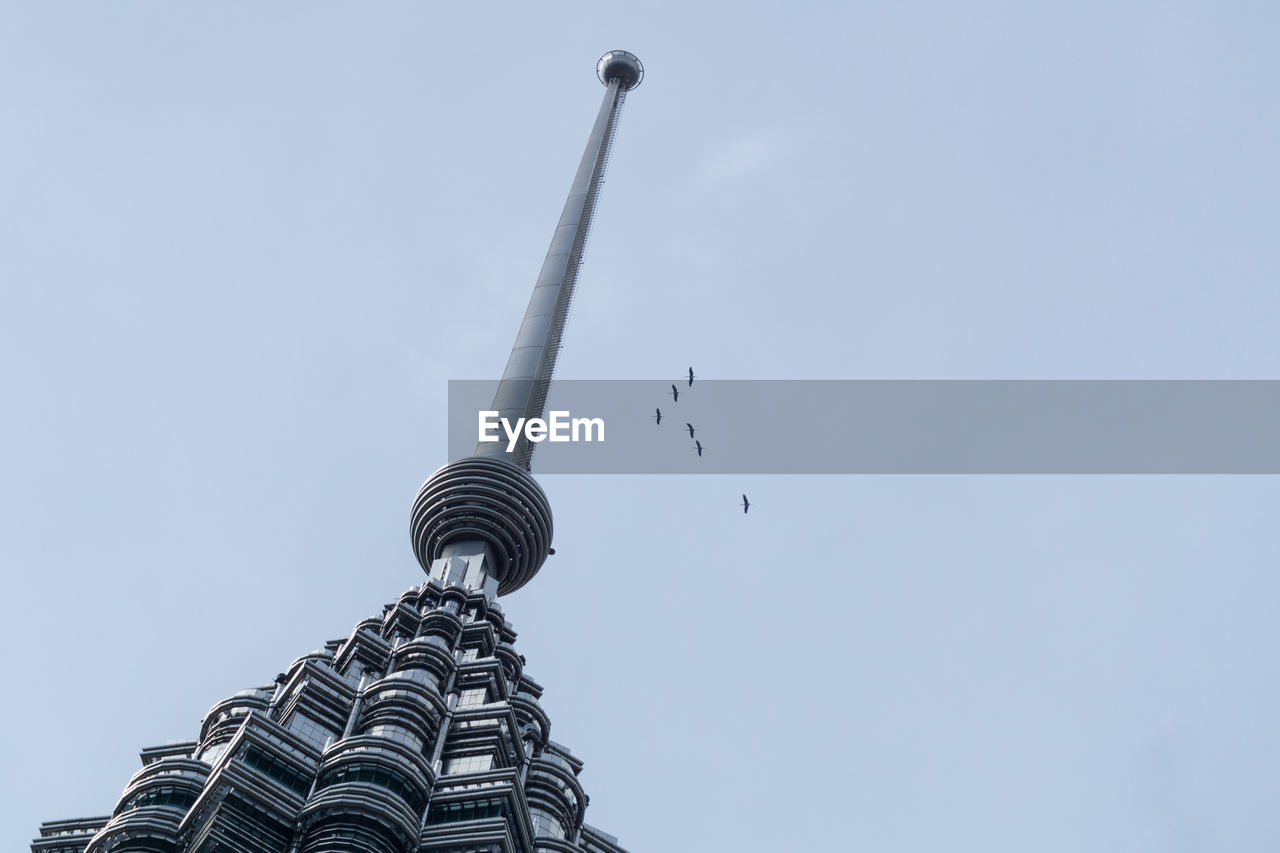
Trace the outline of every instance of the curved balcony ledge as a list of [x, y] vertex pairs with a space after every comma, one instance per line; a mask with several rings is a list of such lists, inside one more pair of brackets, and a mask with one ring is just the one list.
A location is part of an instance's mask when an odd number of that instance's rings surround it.
[[178, 826], [187, 810], [163, 806], [148, 806], [122, 813], [112, 818], [90, 841], [85, 849], [85, 853], [108, 853], [115, 850], [157, 851], [157, 853], [167, 853], [176, 849], [178, 842]]
[[141, 783], [157, 776], [169, 783], [178, 784], [191, 783], [197, 791], [202, 788], [211, 771], [210, 765], [197, 759], [179, 758], [165, 758], [153, 762], [143, 767], [131, 777], [120, 799], [125, 800], [142, 787]]
[[369, 783], [349, 782], [336, 784], [317, 791], [299, 813], [299, 819], [305, 827], [310, 828], [320, 825], [328, 818], [337, 815], [357, 814], [368, 818], [393, 831], [406, 844], [417, 835], [420, 818], [400, 797], [387, 789]]
[[357, 735], [337, 742], [329, 748], [316, 771], [317, 778], [343, 765], [357, 762], [381, 764], [390, 770], [410, 774], [414, 783], [423, 786], [424, 794], [434, 782], [435, 776], [425, 756], [405, 745], [390, 739], [372, 735]]

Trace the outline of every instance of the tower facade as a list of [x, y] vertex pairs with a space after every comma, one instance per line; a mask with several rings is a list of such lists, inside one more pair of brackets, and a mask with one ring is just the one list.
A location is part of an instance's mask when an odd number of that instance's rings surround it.
[[[524, 443], [509, 453], [483, 444], [474, 456], [447, 464], [426, 481], [412, 507], [411, 534], [415, 553], [429, 578], [341, 637], [295, 660], [270, 683], [242, 691], [214, 706], [202, 722], [198, 739], [141, 750], [142, 767], [128, 782], [110, 815], [44, 823], [30, 850], [42, 853], [465, 853], [625, 853], [614, 837], [585, 823], [588, 798], [577, 779], [583, 764], [550, 738], [550, 722], [538, 703], [543, 689], [529, 676], [497, 597], [527, 584], [551, 552], [552, 520], [548, 500], [529, 472], [532, 446]], [[597, 71], [607, 90], [492, 407], [510, 419], [541, 415], [624, 95], [644, 76], [639, 59], [620, 50], [602, 56]]]

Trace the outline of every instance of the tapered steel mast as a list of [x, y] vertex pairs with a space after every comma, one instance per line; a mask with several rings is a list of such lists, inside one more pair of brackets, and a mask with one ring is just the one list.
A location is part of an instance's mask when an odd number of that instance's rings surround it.
[[[542, 416], [586, 242], [620, 112], [627, 92], [639, 85], [644, 71], [637, 57], [624, 51], [612, 51], [600, 59], [597, 73], [607, 89], [504, 372], [491, 408], [513, 425], [520, 418], [530, 419]], [[475, 455], [502, 458], [528, 470], [534, 445], [522, 435], [509, 453], [504, 442], [478, 443]]]
[[[432, 577], [501, 594], [518, 589], [534, 575], [549, 554], [552, 531], [551, 512], [544, 493], [528, 473], [534, 445], [522, 435], [509, 453], [505, 442], [478, 443], [474, 456], [450, 463], [431, 476], [419, 492], [411, 515], [411, 536], [419, 562]], [[597, 74], [607, 89], [491, 407], [509, 422], [542, 417], [592, 219], [625, 95], [641, 83], [644, 72], [638, 57], [625, 51], [609, 51], [598, 61]]]

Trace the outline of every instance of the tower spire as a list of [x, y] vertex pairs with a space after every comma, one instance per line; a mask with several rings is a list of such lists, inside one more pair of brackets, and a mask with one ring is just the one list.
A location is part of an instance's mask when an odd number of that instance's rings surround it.
[[[610, 51], [601, 58], [596, 69], [606, 91], [509, 358], [491, 408], [510, 423], [542, 416], [583, 254], [618, 119], [627, 92], [639, 85], [644, 73], [639, 59], [625, 51]], [[528, 471], [534, 446], [522, 435], [509, 453], [504, 443], [478, 443], [475, 455], [504, 458]]]
[[[529, 473], [533, 445], [522, 435], [510, 453], [503, 443], [479, 443], [473, 457], [454, 461], [435, 472], [420, 489], [411, 513], [411, 539], [420, 565], [434, 578], [496, 594], [510, 593], [532, 579], [550, 552], [552, 517], [547, 497]], [[597, 75], [607, 89], [491, 407], [510, 422], [542, 416], [598, 195], [625, 95], [641, 83], [644, 67], [634, 54], [617, 50], [606, 53], [597, 64]]]

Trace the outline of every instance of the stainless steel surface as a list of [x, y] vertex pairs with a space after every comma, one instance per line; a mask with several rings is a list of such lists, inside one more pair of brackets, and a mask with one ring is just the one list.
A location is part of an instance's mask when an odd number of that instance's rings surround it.
[[643, 66], [639, 59], [632, 53], [620, 50], [608, 51], [602, 56], [597, 65], [597, 73], [602, 83], [607, 84], [614, 79], [618, 79], [623, 90], [629, 91], [635, 88], [642, 82], [644, 74]]
[[551, 509], [544, 493], [529, 473], [503, 460], [472, 457], [450, 463], [433, 474], [419, 491], [411, 515], [411, 537], [417, 559], [430, 575], [435, 560], [462, 554], [466, 542], [484, 542], [484, 572], [497, 579], [497, 595], [513, 592], [533, 577], [549, 554], [553, 531]]
[[[520, 419], [541, 418], [563, 335], [564, 327], [574, 291], [593, 214], [608, 159], [616, 124], [627, 91], [638, 85], [644, 71], [637, 58], [624, 51], [612, 51], [600, 59], [597, 70], [607, 89], [507, 364], [491, 408], [513, 425]], [[477, 444], [475, 455], [505, 459], [528, 470], [534, 445], [522, 436], [509, 453], [504, 442]]]
[[[473, 456], [451, 462], [431, 476], [419, 492], [411, 513], [411, 539], [419, 563], [431, 577], [500, 595], [513, 591], [529, 581], [551, 553], [552, 517], [546, 497], [529, 472], [533, 444], [522, 434], [509, 453], [506, 442], [478, 443]], [[623, 51], [612, 51], [601, 58], [596, 70], [607, 88], [491, 408], [510, 424], [542, 416], [592, 218], [625, 93], [639, 84], [644, 70], [635, 56]]]

